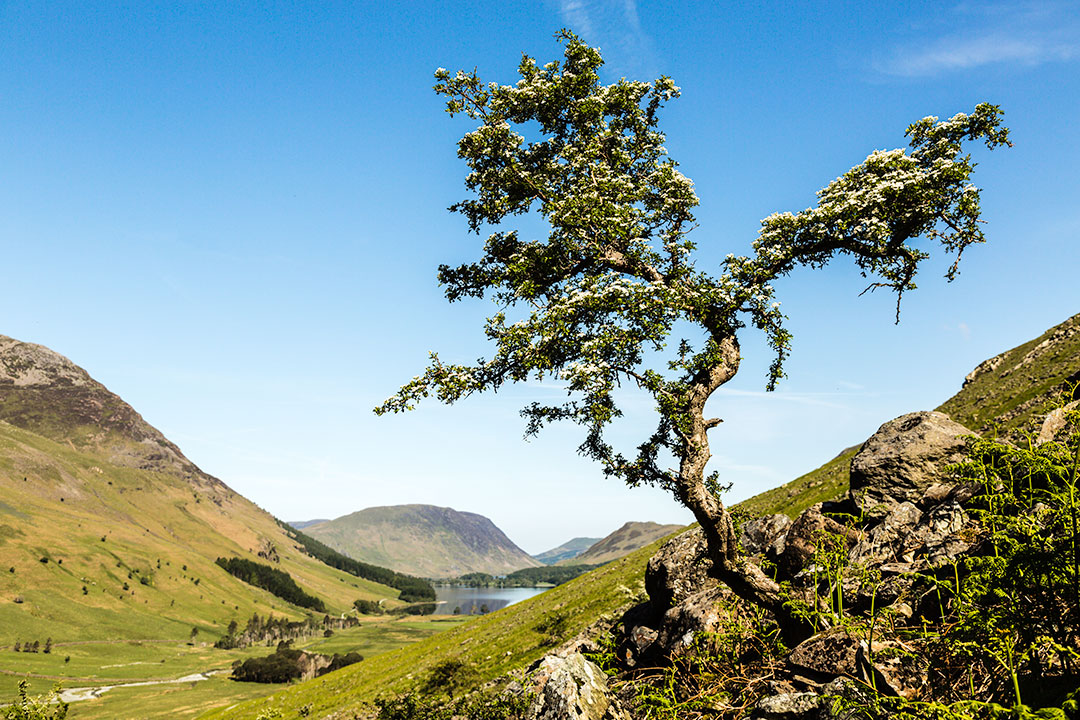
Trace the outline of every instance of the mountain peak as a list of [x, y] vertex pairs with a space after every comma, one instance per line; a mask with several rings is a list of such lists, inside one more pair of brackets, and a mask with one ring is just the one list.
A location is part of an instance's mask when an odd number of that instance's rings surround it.
[[12, 385], [17, 387], [34, 386], [84, 386], [94, 382], [87, 372], [62, 355], [44, 346], [20, 341], [4, 335], [0, 335], [0, 385]]
[[112, 464], [169, 473], [204, 484], [220, 485], [220, 481], [204, 473], [159, 431], [148, 423], [127, 403], [91, 377], [89, 373], [64, 356], [44, 346], [0, 335], [0, 420], [59, 442], [103, 454]]

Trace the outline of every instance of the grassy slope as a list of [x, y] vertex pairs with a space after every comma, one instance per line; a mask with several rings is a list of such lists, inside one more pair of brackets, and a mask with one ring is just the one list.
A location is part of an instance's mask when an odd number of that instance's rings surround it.
[[397, 591], [335, 570], [297, 551], [271, 516], [221, 484], [193, 485], [173, 475], [112, 465], [90, 451], [77, 449], [0, 422], [0, 593], [0, 647], [27, 640], [175, 639], [186, 640], [192, 627], [200, 628], [202, 639], [213, 639], [235, 617], [241, 624], [255, 612], [300, 619], [303, 611], [232, 577], [213, 563], [218, 556], [233, 554], [257, 560], [256, 551], [270, 542], [280, 555], [280, 566], [308, 591], [323, 598], [331, 612], [345, 611], [355, 599], [396, 598]]
[[[72, 720], [146, 720], [196, 716], [209, 710], [268, 695], [285, 686], [230, 681], [223, 673], [205, 681], [119, 688], [111, 690], [95, 699], [73, 703], [69, 715]], [[129, 646], [100, 654], [100, 646], [83, 645], [60, 648], [72, 655], [71, 664], [78, 664], [83, 676], [109, 673], [123, 677], [182, 677], [189, 673], [215, 668], [227, 669], [235, 658], [267, 655], [269, 649], [265, 647], [226, 651], [182, 645], [142, 644], [134, 648]], [[296, 647], [327, 654], [357, 651], [368, 658], [397, 649], [462, 623], [463, 619], [396, 619], [385, 616], [365, 617], [362, 626], [338, 632], [329, 638], [318, 638], [297, 643]], [[35, 680], [32, 692], [45, 692], [51, 684], [45, 680]], [[97, 683], [65, 683], [69, 687], [91, 686]], [[41, 671], [49, 670], [42, 655]], [[98, 665], [104, 662], [121, 666]]]
[[244, 703], [208, 714], [207, 718], [255, 718], [259, 713], [271, 708], [283, 710], [283, 717], [294, 717], [301, 707], [311, 704], [311, 717], [352, 717], [375, 698], [408, 691], [424, 681], [435, 664], [448, 658], [460, 658], [478, 671], [484, 680], [490, 680], [528, 665], [551, 649], [535, 626], [552, 613], [564, 613], [567, 618], [567, 639], [602, 617], [611, 614], [643, 594], [643, 575], [646, 562], [664, 540], [660, 540], [629, 555], [535, 597], [486, 616], [477, 617], [461, 626], [428, 639], [314, 680], [292, 686], [270, 697]]
[[963, 425], [981, 432], [994, 428], [1007, 434], [1029, 430], [1033, 421], [1048, 410], [1047, 405], [1062, 386], [1067, 386], [1076, 395], [1074, 386], [1080, 379], [1080, 315], [1076, 315], [1036, 338], [983, 363], [963, 389], [938, 408]]
[[421, 577], [441, 578], [456, 577], [473, 571], [499, 575], [542, 564], [519, 548], [487, 518], [474, 514], [426, 505], [402, 505], [370, 508], [305, 528], [304, 532], [339, 551], [359, 560]]
[[[1009, 434], [1031, 430], [1063, 385], [1071, 385], [1080, 380], [1080, 315], [1076, 315], [1030, 341], [986, 361], [980, 367], [995, 365], [994, 369], [975, 373], [975, 377], [951, 398], [936, 409], [947, 414], [957, 422], [980, 433], [994, 431]], [[737, 507], [752, 514], [783, 513], [793, 518], [813, 504], [838, 497], [847, 491], [849, 484], [849, 465], [859, 446], [846, 450], [828, 463], [786, 484], [743, 501]]]
[[562, 560], [555, 564], [560, 566], [575, 565], [600, 565], [622, 557], [637, 549], [653, 542], [659, 538], [669, 535], [682, 527], [675, 525], [661, 525], [651, 522], [627, 522], [615, 531], [595, 543], [584, 552], [574, 557]]

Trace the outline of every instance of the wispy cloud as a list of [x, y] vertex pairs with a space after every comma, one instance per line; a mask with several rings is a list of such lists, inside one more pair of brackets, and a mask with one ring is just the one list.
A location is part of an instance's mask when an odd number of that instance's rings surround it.
[[624, 76], [636, 79], [651, 79], [658, 75], [655, 49], [651, 38], [644, 29], [638, 11], [636, 0], [559, 0], [559, 12], [566, 26], [592, 45], [600, 47], [609, 71], [618, 76]]
[[925, 37], [897, 47], [885, 58], [876, 63], [876, 69], [887, 74], [906, 77], [929, 76], [993, 65], [1009, 64], [1033, 67], [1044, 63], [1069, 61], [1080, 57], [1080, 21], [1072, 4], [1042, 3], [1026, 3], [1015, 7], [989, 3], [983, 5], [961, 5], [954, 8], [948, 20], [951, 28], [961, 27], [933, 37]]

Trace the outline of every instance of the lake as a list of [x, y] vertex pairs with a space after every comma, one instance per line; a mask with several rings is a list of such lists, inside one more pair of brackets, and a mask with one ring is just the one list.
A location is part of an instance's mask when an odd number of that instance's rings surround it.
[[492, 612], [542, 593], [551, 588], [509, 588], [487, 587], [475, 588], [465, 587], [435, 586], [438, 604], [434, 614], [439, 615], [453, 615], [455, 608], [460, 608], [460, 614], [482, 614], [481, 607], [486, 606], [487, 612]]

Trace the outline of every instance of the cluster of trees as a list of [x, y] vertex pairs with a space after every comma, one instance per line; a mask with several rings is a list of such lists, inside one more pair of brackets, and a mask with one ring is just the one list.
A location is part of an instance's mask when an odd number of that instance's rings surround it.
[[322, 618], [310, 617], [302, 621], [291, 621], [284, 618], [276, 618], [272, 615], [264, 618], [255, 613], [248, 621], [242, 632], [236, 620], [231, 621], [224, 635], [215, 642], [215, 647], [222, 649], [244, 648], [255, 644], [288, 641], [311, 637], [332, 631], [353, 627], [360, 622], [354, 617], [337, 618], [326, 614]]
[[26, 652], [33, 653], [42, 652], [46, 654], [51, 653], [52, 645], [51, 637], [45, 641], [43, 647], [39, 639], [32, 642], [28, 641], [24, 643], [16, 641], [13, 647], [14, 652]]
[[[290, 639], [279, 643], [274, 653], [269, 656], [238, 661], [233, 666], [232, 679], [247, 682], [272, 683], [283, 683], [302, 678], [305, 673], [305, 669], [320, 664], [326, 656], [307, 652], [292, 648]], [[329, 663], [317, 669], [314, 674], [317, 677], [363, 660], [359, 653], [351, 652], [344, 655], [335, 653], [330, 659]]]
[[549, 566], [526, 568], [515, 571], [505, 576], [499, 577], [480, 572], [470, 573], [460, 576], [453, 581], [453, 585], [472, 587], [536, 587], [540, 585], [558, 585], [575, 578], [599, 566], [597, 565], [573, 565], [569, 566]]
[[321, 612], [326, 610], [324, 602], [319, 598], [304, 592], [287, 573], [267, 565], [240, 558], [228, 558], [218, 557], [216, 563], [231, 574], [247, 583], [265, 590], [286, 601], [295, 605]]
[[405, 602], [434, 601], [437, 594], [429, 581], [358, 561], [348, 557], [288, 525], [279, 522], [283, 528], [312, 556], [330, 566], [358, 577], [392, 587], [400, 591], [400, 599]]
[[361, 599], [354, 600], [354, 606], [359, 613], [367, 615], [380, 615], [385, 613], [384, 609], [380, 603], [376, 601]]

